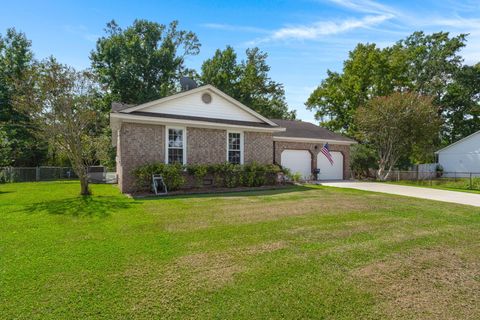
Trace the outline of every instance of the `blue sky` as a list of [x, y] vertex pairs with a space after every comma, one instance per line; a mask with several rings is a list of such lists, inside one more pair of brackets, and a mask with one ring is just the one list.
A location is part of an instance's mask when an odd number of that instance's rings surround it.
[[257, 46], [268, 53], [272, 79], [285, 84], [287, 101], [292, 109], [297, 109], [298, 118], [313, 122], [313, 113], [305, 109], [304, 104], [309, 95], [325, 76], [327, 69], [339, 71], [350, 50], [359, 42], [373, 42], [382, 47], [387, 46], [417, 30], [428, 32], [448, 31], [453, 34], [470, 33], [467, 46], [462, 53], [466, 63], [471, 64], [480, 60], [480, 0], [454, 1], [385, 1], [361, 0], [233, 1], [139, 1], [18, 1], [3, 2], [0, 14], [0, 33], [4, 34], [7, 27], [14, 27], [26, 33], [33, 43], [33, 49], [38, 59], [53, 55], [63, 62], [78, 68], [89, 67], [89, 53], [95, 46], [96, 39], [104, 34], [103, 30], [107, 22], [114, 18], [123, 28], [129, 25], [136, 19], [146, 19], [166, 24], [175, 19], [180, 21], [180, 27], [196, 32], [202, 44], [200, 55], [187, 59], [187, 66], [198, 70], [203, 60], [212, 56], [215, 50], [230, 45], [235, 47], [241, 59], [246, 48]]

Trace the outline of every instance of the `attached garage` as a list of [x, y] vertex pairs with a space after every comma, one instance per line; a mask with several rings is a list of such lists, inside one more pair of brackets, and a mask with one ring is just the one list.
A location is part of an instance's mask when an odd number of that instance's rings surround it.
[[289, 169], [293, 173], [300, 173], [305, 180], [311, 179], [310, 178], [312, 171], [311, 165], [312, 159], [310, 152], [307, 150], [287, 150], [289, 149], [283, 151], [281, 154], [281, 166]]
[[344, 161], [342, 152], [331, 151], [330, 153], [332, 157], [333, 161], [333, 166], [326, 157], [326, 156], [321, 153], [318, 154], [317, 159], [317, 168], [321, 170], [317, 178], [320, 180], [343, 180], [343, 163]]
[[[319, 168], [318, 180], [337, 180], [350, 179], [350, 146], [356, 143], [354, 140], [311, 123], [297, 120], [281, 120], [273, 119], [271, 120], [287, 130], [283, 132], [274, 132], [273, 137], [274, 147], [273, 145], [274, 162], [289, 169], [294, 173], [298, 172], [302, 175], [303, 179], [311, 179], [314, 171]], [[334, 161], [333, 166], [321, 151], [322, 147], [328, 142], [330, 153]]]

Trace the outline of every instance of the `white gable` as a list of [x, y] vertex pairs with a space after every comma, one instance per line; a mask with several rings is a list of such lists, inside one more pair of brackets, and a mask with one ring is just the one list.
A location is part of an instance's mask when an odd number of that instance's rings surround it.
[[480, 131], [477, 132], [467, 137], [452, 144], [437, 152], [439, 154], [480, 154]]
[[476, 173], [480, 172], [480, 131], [479, 131], [463, 139], [456, 142], [437, 152], [438, 156], [438, 161], [444, 169], [445, 175], [452, 176], [452, 172], [456, 172], [458, 176], [468, 177], [470, 172]]
[[[136, 111], [155, 113], [160, 113], [174, 115], [191, 116], [198, 117], [245, 121], [254, 122], [263, 122], [263, 121], [251, 113], [243, 109], [206, 87], [204, 90], [195, 90], [188, 94], [177, 97], [167, 100], [161, 99], [156, 102], [149, 103], [149, 105], [144, 108], [139, 109]], [[206, 93], [210, 94], [212, 98], [210, 103], [206, 103], [202, 101], [202, 95]]]

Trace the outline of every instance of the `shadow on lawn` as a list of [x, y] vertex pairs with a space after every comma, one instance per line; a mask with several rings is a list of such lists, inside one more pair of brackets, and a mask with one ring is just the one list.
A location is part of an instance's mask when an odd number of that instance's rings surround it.
[[172, 194], [160, 196], [151, 195], [142, 197], [134, 197], [135, 200], [145, 200], [174, 199], [193, 199], [197, 198], [234, 197], [268, 196], [271, 195], [285, 194], [295, 192], [299, 192], [318, 189], [313, 186], [306, 186], [296, 185], [287, 187], [274, 189], [269, 189], [261, 190], [263, 189], [251, 190], [233, 191], [224, 190], [215, 192], [211, 192], [205, 191], [205, 193], [187, 194]]
[[83, 216], [87, 216], [106, 217], [117, 210], [126, 209], [132, 206], [133, 202], [129, 200], [111, 196], [77, 196], [79, 197], [65, 199], [48, 201], [35, 203], [28, 206], [20, 211], [26, 211], [30, 213], [46, 212], [50, 214], [60, 215]]

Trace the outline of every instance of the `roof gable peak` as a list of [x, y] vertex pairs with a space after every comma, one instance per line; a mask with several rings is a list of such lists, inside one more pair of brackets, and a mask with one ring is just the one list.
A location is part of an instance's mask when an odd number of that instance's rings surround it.
[[480, 134], [480, 130], [477, 131], [457, 141], [452, 143], [445, 147], [435, 152], [437, 154], [441, 152], [451, 148], [452, 147], [462, 143], [472, 138], [478, 134]]
[[[175, 100], [182, 99], [188, 99], [189, 96], [198, 95], [203, 92], [207, 92], [217, 96], [219, 101], [222, 99], [226, 101], [225, 108], [230, 108], [230, 115], [235, 117], [234, 112], [237, 117], [242, 117], [241, 114], [244, 114], [244, 120], [249, 119], [250, 121], [254, 121], [266, 123], [277, 128], [278, 125], [272, 121], [261, 115], [232, 97], [226, 94], [212, 85], [208, 84], [190, 90], [184, 91], [159, 99], [123, 109], [117, 112], [126, 113], [131, 113], [137, 111], [147, 111], [151, 112], [156, 108], [160, 108], [169, 104], [175, 104]], [[206, 112], [206, 117], [209, 117], [208, 113], [210, 109], [202, 109], [210, 104], [205, 102], [205, 106], [201, 105], [195, 111], [196, 115], [200, 115], [198, 113]], [[182, 112], [181, 107], [172, 108], [172, 113], [177, 112]], [[192, 109], [196, 106], [190, 105], [185, 106]], [[225, 112], [225, 116], [228, 117], [229, 112]], [[232, 107], [239, 109], [237, 111], [233, 110]], [[216, 105], [217, 108], [221, 108], [221, 106]], [[231, 120], [241, 120], [239, 118]]]

